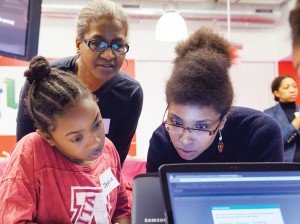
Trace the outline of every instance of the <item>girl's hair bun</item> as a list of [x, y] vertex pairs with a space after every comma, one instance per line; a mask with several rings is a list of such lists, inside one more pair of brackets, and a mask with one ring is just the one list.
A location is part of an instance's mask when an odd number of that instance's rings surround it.
[[189, 57], [190, 54], [194, 52], [198, 52], [205, 51], [220, 55], [222, 57], [228, 60], [229, 63], [228, 63], [227, 67], [229, 68], [231, 64], [230, 61], [232, 56], [230, 42], [220, 35], [217, 32], [210, 28], [206, 27], [202, 26], [204, 27], [201, 27], [192, 34], [190, 35], [188, 39], [182, 41], [176, 46], [175, 51], [177, 55], [174, 62], [179, 62], [185, 57]]
[[51, 68], [48, 62], [45, 57], [41, 56], [34, 56], [30, 62], [29, 69], [24, 72], [24, 75], [31, 84], [34, 82], [40, 83], [39, 82], [42, 80], [47, 77], [51, 74]]

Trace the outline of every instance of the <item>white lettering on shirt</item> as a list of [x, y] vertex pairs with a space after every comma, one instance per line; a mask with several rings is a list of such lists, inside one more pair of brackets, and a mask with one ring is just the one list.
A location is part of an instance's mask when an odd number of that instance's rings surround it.
[[72, 187], [71, 192], [71, 212], [73, 212], [71, 219], [72, 223], [81, 224], [88, 224], [92, 223], [93, 218], [97, 224], [109, 224], [110, 220], [108, 211], [108, 207], [111, 207], [106, 197], [100, 187]]

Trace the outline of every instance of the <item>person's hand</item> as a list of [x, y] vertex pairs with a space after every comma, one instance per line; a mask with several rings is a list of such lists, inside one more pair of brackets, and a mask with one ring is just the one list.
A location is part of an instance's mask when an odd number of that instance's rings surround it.
[[294, 113], [295, 117], [292, 122], [291, 122], [293, 126], [297, 129], [299, 129], [300, 127], [300, 111]]

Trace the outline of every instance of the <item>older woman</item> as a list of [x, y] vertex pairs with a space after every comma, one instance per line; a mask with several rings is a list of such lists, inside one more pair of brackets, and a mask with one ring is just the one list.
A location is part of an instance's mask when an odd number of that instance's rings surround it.
[[[76, 43], [77, 55], [56, 60], [50, 62], [51, 67], [55, 67], [61, 70], [73, 72], [80, 80], [84, 82], [97, 98], [99, 98], [98, 105], [101, 110], [105, 127], [106, 136], [113, 142], [117, 149], [122, 164], [127, 156], [132, 138], [136, 130], [143, 103], [143, 92], [139, 83], [131, 78], [124, 72], [120, 70], [129, 49], [127, 41], [128, 29], [128, 19], [121, 6], [109, 0], [96, 0], [88, 2], [86, 6], [81, 9], [78, 16], [77, 25], [77, 32]], [[21, 92], [17, 121], [17, 140], [21, 139], [24, 135], [35, 131], [32, 119], [27, 114], [24, 104], [24, 100], [28, 93], [29, 84], [27, 80]]]

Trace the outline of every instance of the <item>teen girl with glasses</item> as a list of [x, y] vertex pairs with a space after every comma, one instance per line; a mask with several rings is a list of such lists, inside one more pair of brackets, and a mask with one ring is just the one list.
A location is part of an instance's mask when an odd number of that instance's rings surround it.
[[161, 125], [155, 130], [151, 138], [147, 159], [147, 172], [157, 172], [159, 167], [163, 164], [174, 163], [241, 162], [274, 162], [283, 160], [283, 148], [281, 132], [279, 127], [275, 120], [261, 112], [250, 108], [232, 107], [233, 95], [233, 89], [229, 74], [231, 63], [230, 43], [212, 30], [205, 28], [201, 28], [194, 33], [185, 41], [178, 44], [176, 48], [176, 56], [172, 73], [166, 84], [166, 98], [168, 106]]

